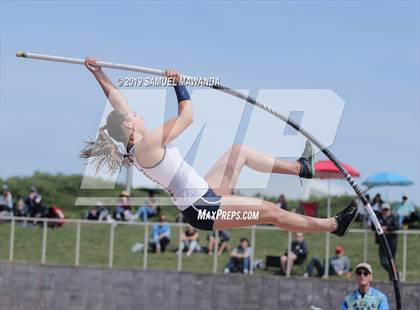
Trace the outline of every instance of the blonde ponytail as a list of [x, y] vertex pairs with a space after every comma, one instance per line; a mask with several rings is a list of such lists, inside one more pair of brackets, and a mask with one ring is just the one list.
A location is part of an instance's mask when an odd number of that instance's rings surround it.
[[[116, 135], [116, 141], [127, 144], [130, 134], [124, 131], [122, 124], [122, 122], [127, 114], [114, 111], [110, 113], [107, 119], [107, 125], [100, 128], [98, 132], [98, 136], [96, 140], [87, 141], [81, 152], [80, 157], [86, 159], [93, 158], [93, 162], [96, 174], [105, 167], [107, 168], [107, 172], [113, 174], [121, 169], [122, 166], [128, 166], [132, 165], [132, 161], [121, 146], [117, 145], [108, 133], [114, 131], [114, 135]], [[116, 130], [118, 134], [115, 134]]]

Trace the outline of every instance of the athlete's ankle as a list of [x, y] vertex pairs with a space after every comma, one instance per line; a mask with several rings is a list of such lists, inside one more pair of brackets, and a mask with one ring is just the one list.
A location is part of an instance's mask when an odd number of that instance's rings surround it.
[[294, 160], [295, 167], [294, 171], [294, 175], [299, 176], [300, 176], [300, 174], [302, 169], [302, 165], [297, 159], [295, 162]]
[[332, 218], [329, 218], [331, 222], [330, 228], [329, 232], [331, 232], [335, 231], [338, 227], [338, 223], [336, 218], [334, 217], [330, 217]]

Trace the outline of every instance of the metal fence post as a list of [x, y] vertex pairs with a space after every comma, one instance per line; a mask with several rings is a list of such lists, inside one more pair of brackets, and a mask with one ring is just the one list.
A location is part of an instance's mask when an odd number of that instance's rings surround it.
[[250, 268], [249, 272], [252, 276], [253, 273], [255, 256], [256, 246], [256, 240], [255, 236], [256, 232], [256, 225], [254, 225], [252, 226], [251, 237], [251, 246], [253, 247], [253, 251], [251, 252], [250, 263]]
[[45, 219], [43, 222], [43, 227], [42, 244], [42, 250], [41, 259], [41, 263], [44, 264], [46, 263], [46, 259], [47, 235], [47, 222]]
[[144, 223], [144, 244], [143, 261], [143, 269], [145, 270], [147, 269], [148, 249], [148, 227], [147, 223]]
[[407, 235], [406, 231], [404, 231], [403, 238], [403, 268], [402, 281], [406, 282], [406, 275], [407, 257]]
[[115, 227], [113, 223], [111, 223], [110, 226], [110, 233], [109, 250], [109, 260], [108, 267], [111, 268], [112, 268], [113, 264], [113, 260], [114, 246], [114, 229]]
[[215, 241], [213, 257], [213, 273], [217, 273], [218, 258], [218, 254], [219, 236], [219, 231], [215, 231]]
[[126, 192], [127, 190], [130, 195], [131, 193], [132, 186], [133, 180], [133, 168], [132, 166], [128, 166], [126, 169], [127, 173], [126, 178]]
[[[324, 278], [328, 278], [329, 276], [329, 261], [330, 241], [330, 234], [328, 231], [326, 234], [326, 239], [325, 258], [325, 267]], [[331, 216], [331, 200], [329, 195], [328, 194], [327, 201], [327, 218], [330, 218]], [[329, 185], [330, 187], [329, 180], [327, 181], [328, 191], [329, 193]]]
[[79, 266], [80, 252], [80, 244], [81, 226], [80, 221], [78, 221], [76, 225], [76, 242], [75, 259], [75, 266]]
[[14, 247], [15, 229], [15, 218], [13, 217], [11, 221], [10, 234], [9, 252], [9, 261], [13, 262], [14, 256]]
[[326, 234], [326, 240], [325, 257], [325, 267], [324, 278], [328, 279], [329, 275], [329, 259], [330, 241], [330, 234], [328, 231]]
[[368, 252], [368, 236], [367, 221], [365, 216], [364, 219], [364, 237], [363, 260], [365, 262], [367, 262]]
[[182, 264], [183, 248], [183, 244], [182, 240], [183, 232], [182, 225], [180, 225], [179, 228], [179, 237], [178, 248], [177, 255], [178, 253], [177, 266], [177, 271], [181, 271], [182, 269]]
[[289, 230], [288, 235], [288, 240], [287, 261], [286, 273], [286, 277], [290, 277], [291, 269], [291, 263], [290, 256], [291, 248], [292, 238], [292, 234]]

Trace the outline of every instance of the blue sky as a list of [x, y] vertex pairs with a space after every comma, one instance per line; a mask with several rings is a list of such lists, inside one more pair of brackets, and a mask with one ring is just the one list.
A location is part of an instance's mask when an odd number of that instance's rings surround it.
[[[35, 170], [69, 173], [83, 173], [85, 167], [77, 156], [83, 140], [94, 135], [102, 114], [104, 99], [94, 80], [82, 67], [22, 60], [13, 57], [17, 50], [77, 57], [93, 55], [100, 59], [159, 68], [174, 67], [190, 74], [220, 76], [223, 83], [235, 88], [248, 89], [254, 93], [261, 89], [331, 89], [345, 100], [346, 104], [332, 149], [338, 158], [358, 169], [364, 177], [382, 171], [393, 171], [409, 177], [416, 184], [408, 188], [389, 189], [390, 198], [398, 199], [402, 192], [407, 192], [413, 201], [420, 202], [419, 127], [419, 3], [415, 1], [331, 2], [133, 2], [3, 2], [1, 4], [1, 128], [0, 177], [31, 174]], [[109, 72], [113, 78], [120, 76], [118, 72]], [[320, 119], [321, 124], [329, 119]], [[256, 132], [249, 135], [262, 135]]]

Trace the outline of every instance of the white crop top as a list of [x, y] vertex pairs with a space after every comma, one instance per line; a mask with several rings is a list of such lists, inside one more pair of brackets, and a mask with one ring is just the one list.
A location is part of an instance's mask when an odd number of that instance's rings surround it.
[[145, 176], [164, 188], [170, 195], [173, 203], [181, 211], [187, 208], [203, 196], [209, 188], [207, 183], [182, 157], [178, 148], [172, 144], [168, 144], [165, 148], [163, 157], [157, 164], [152, 167], [144, 167], [139, 164], [135, 156], [135, 145], [130, 149], [128, 153], [136, 167], [145, 174]]

